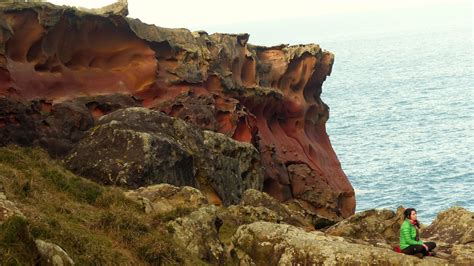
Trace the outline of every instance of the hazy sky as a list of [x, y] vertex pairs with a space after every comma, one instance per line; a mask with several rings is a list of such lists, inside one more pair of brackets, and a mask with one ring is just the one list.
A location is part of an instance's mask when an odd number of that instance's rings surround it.
[[[175, 0], [128, 0], [129, 10], [129, 17], [138, 18], [144, 22], [162, 27], [177, 28], [186, 28], [192, 30], [204, 30], [210, 33], [218, 32], [233, 33], [251, 33], [250, 42], [263, 45], [272, 45], [282, 43], [308, 43], [334, 40], [354, 36], [374, 35], [403, 30], [412, 30], [429, 29], [434, 30], [438, 27], [452, 24], [461, 25], [472, 28], [473, 3], [469, 0], [343, 0], [293, 0], [289, 1], [249, 0], [235, 0], [231, 1], [213, 0], [187, 0], [183, 1]], [[101, 7], [114, 2], [114, 0], [50, 0], [54, 4], [74, 5], [89, 8]]]
[[[213, 0], [158, 1], [148, 0], [128, 0], [130, 16], [138, 18], [145, 22], [166, 27], [179, 27], [192, 28], [210, 25], [237, 23], [291, 18], [354, 13], [389, 10], [394, 11], [408, 9], [465, 3], [465, 4], [472, 3], [468, 0], [399, 0], [395, 1], [371, 0], [334, 0], [330, 1], [324, 0], [294, 0], [290, 1], [260, 0], [235, 0], [231, 1]], [[100, 7], [115, 2], [114, 0], [52, 0], [51, 3], [70, 5], [79, 5], [87, 8]]]

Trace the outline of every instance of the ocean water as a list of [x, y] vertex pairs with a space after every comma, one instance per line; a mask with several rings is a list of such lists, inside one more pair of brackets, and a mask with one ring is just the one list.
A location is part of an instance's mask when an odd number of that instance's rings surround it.
[[400, 205], [417, 208], [421, 223], [430, 223], [439, 212], [453, 206], [461, 206], [474, 212], [474, 73], [473, 64], [474, 54], [472, 26], [438, 28], [416, 32], [401, 32], [372, 37], [338, 40], [323, 43], [322, 47], [335, 53], [335, 63], [331, 75], [323, 85], [322, 99], [330, 106], [330, 118], [327, 124], [327, 132], [344, 170], [355, 189], [358, 211], [374, 208], [386, 208], [395, 209]]

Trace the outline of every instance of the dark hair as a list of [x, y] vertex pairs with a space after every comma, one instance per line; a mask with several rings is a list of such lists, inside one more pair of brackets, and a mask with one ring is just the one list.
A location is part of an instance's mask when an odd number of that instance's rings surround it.
[[407, 210], [406, 208], [404, 212], [403, 215], [404, 213], [404, 218], [407, 219], [409, 219], [412, 212], [413, 211], [417, 212], [416, 211], [416, 209], [412, 208], [407, 208]]
[[[404, 212], [403, 215], [404, 213], [404, 218], [407, 219], [409, 219], [411, 215], [411, 214], [414, 210], [416, 213], [416, 209], [412, 208], [407, 208], [407, 210], [406, 208]], [[415, 226], [419, 228], [420, 226], [418, 220], [415, 221]]]

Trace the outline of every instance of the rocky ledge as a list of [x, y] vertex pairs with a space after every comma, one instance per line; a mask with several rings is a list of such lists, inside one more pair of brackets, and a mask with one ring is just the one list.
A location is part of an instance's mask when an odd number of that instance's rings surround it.
[[[240, 201], [226, 206], [217, 206], [199, 190], [193, 187], [164, 184], [153, 185], [131, 190], [100, 186], [86, 179], [76, 176], [65, 170], [56, 162], [49, 160], [42, 151], [14, 147], [0, 149], [0, 209], [0, 257], [5, 264], [14, 260], [21, 264], [44, 263], [49, 265], [96, 264], [154, 265], [171, 264], [202, 265], [385, 265], [472, 265], [474, 261], [474, 213], [459, 207], [454, 207], [440, 213], [430, 226], [422, 226], [421, 236], [424, 241], [434, 241], [438, 244], [436, 257], [418, 258], [393, 251], [393, 247], [397, 245], [403, 210], [369, 210], [355, 214], [338, 222], [326, 220], [311, 213], [292, 203], [284, 204], [264, 192], [249, 188], [242, 193]], [[321, 228], [315, 229], [314, 224], [319, 224]]]
[[[355, 208], [354, 190], [343, 171], [327, 136], [325, 124], [329, 116], [329, 108], [320, 98], [323, 82], [331, 72], [334, 55], [314, 44], [305, 45], [264, 47], [248, 44], [249, 34], [208, 34], [204, 32], [191, 32], [185, 29], [169, 29], [143, 23], [137, 19], [128, 18], [125, 0], [104, 9], [87, 10], [42, 3], [0, 3], [0, 144], [40, 145], [53, 156], [67, 159], [67, 166], [89, 178], [132, 188], [164, 181], [178, 185], [190, 185], [207, 189], [209, 197], [225, 204], [237, 202], [244, 190], [249, 187], [261, 189], [282, 202], [290, 202], [327, 219], [337, 220], [353, 215]], [[139, 129], [129, 121], [114, 122], [104, 117], [115, 111], [131, 107], [144, 107], [185, 121], [191, 126], [183, 126], [195, 139], [182, 140], [177, 136], [162, 131], [170, 130], [154, 122]], [[128, 140], [118, 147], [112, 146], [105, 157], [106, 148], [97, 146], [100, 138], [110, 144]], [[237, 144], [223, 137], [251, 144], [257, 153], [243, 144]], [[141, 150], [142, 162], [135, 164], [138, 158], [129, 159]], [[151, 153], [173, 156], [155, 160]], [[164, 123], [176, 123], [170, 118], [156, 118]], [[243, 157], [252, 158], [239, 165], [236, 160]], [[225, 143], [233, 143], [235, 150], [229, 152]], [[125, 148], [140, 146], [139, 150], [125, 152]], [[107, 169], [92, 169], [96, 167], [111, 167]], [[88, 167], [78, 167], [79, 162]], [[150, 141], [149, 145], [139, 142]]]
[[[165, 204], [177, 208], [190, 207], [190, 214], [167, 224], [172, 228], [173, 236], [177, 241], [186, 245], [188, 252], [212, 264], [233, 263], [240, 265], [353, 265], [357, 264], [396, 265], [472, 265], [474, 261], [474, 213], [459, 207], [454, 207], [440, 213], [430, 226], [423, 225], [421, 231], [423, 241], [434, 241], [438, 244], [436, 257], [419, 258], [395, 252], [393, 248], [398, 245], [400, 227], [403, 220], [403, 206], [395, 212], [391, 210], [370, 210], [358, 213], [331, 226], [316, 230], [311, 227], [312, 222], [307, 213], [298, 211], [285, 204], [281, 204], [265, 193], [254, 190], [247, 190], [240, 204], [222, 208], [206, 205], [199, 196], [199, 191], [188, 188], [178, 188], [167, 185], [161, 185], [151, 188], [144, 188], [126, 193], [136, 201], [138, 195], [144, 210], [151, 209], [159, 213], [163, 209], [147, 207]], [[146, 195], [153, 195], [150, 200]], [[190, 200], [193, 196], [197, 201]], [[175, 192], [169, 193], [170, 188]]]

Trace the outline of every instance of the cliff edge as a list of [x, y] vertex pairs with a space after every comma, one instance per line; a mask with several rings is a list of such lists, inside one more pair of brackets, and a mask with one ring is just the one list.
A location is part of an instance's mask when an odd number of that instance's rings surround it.
[[[200, 130], [217, 132], [238, 141], [250, 143], [257, 149], [263, 170], [263, 190], [282, 202], [293, 202], [308, 211], [333, 219], [346, 218], [355, 212], [355, 197], [353, 189], [342, 169], [326, 132], [325, 124], [329, 116], [329, 108], [320, 98], [323, 82], [331, 72], [335, 56], [314, 44], [307, 45], [263, 47], [248, 44], [249, 34], [210, 34], [180, 29], [169, 29], [146, 24], [137, 19], [126, 18], [126, 5], [112, 5], [110, 9], [84, 10], [44, 3], [1, 3], [0, 9], [0, 145], [15, 143], [22, 145], [39, 145], [47, 149], [51, 155], [62, 158], [77, 150], [77, 144], [95, 128], [102, 117], [119, 109], [134, 107], [145, 107], [183, 120]], [[210, 193], [221, 199], [224, 193], [211, 182]], [[195, 168], [186, 174], [198, 179], [199, 168]]]

